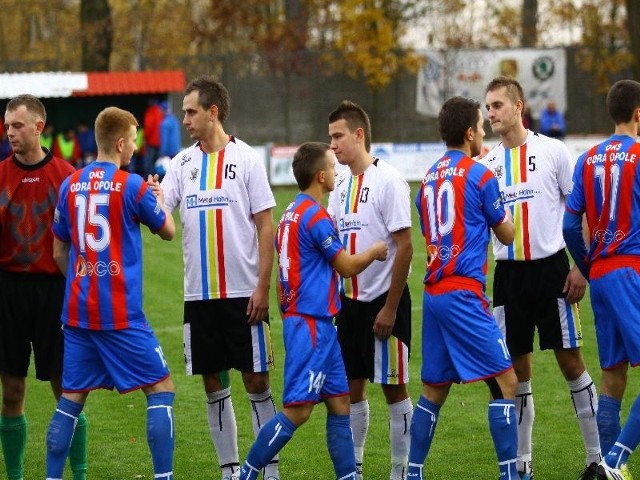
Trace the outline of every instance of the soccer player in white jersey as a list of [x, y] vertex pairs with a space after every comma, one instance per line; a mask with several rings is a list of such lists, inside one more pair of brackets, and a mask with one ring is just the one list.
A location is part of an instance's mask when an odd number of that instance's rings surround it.
[[[276, 414], [270, 388], [268, 370], [274, 365], [268, 321], [269, 292], [273, 260], [274, 231], [272, 213], [275, 203], [262, 162], [253, 148], [225, 132], [224, 123], [229, 113], [229, 95], [224, 85], [207, 75], [193, 80], [187, 85], [183, 102], [184, 125], [196, 143], [173, 158], [162, 182], [167, 208], [174, 209], [179, 205], [183, 231], [184, 280], [184, 340], [187, 375], [202, 374], [206, 398], [210, 433], [217, 453], [223, 480], [239, 478], [239, 463], [236, 422], [226, 370], [233, 368], [240, 371], [251, 405], [254, 434]], [[264, 470], [264, 480], [279, 480], [277, 457]]]
[[366, 394], [366, 380], [381, 385], [390, 414], [391, 480], [404, 479], [408, 455], [412, 406], [407, 390], [409, 353], [411, 333], [411, 303], [407, 282], [413, 250], [411, 238], [411, 202], [409, 185], [394, 168], [370, 154], [371, 130], [368, 114], [358, 105], [344, 100], [329, 116], [329, 132], [332, 148], [340, 164], [347, 166], [338, 177], [335, 190], [330, 194], [328, 210], [335, 222], [343, 244], [348, 253], [357, 254], [369, 248], [376, 240], [383, 239], [390, 246], [386, 262], [377, 262], [360, 274], [341, 281], [342, 308], [337, 318], [338, 334], [349, 383], [351, 404], [350, 417], [353, 432], [358, 478], [362, 478], [363, 453], [369, 421], [369, 406]]
[[574, 163], [565, 145], [560, 141], [526, 129], [522, 122], [524, 97], [521, 85], [511, 77], [496, 77], [486, 87], [486, 106], [492, 131], [500, 136], [501, 142], [481, 160], [497, 177], [505, 206], [510, 207], [516, 229], [513, 245], [505, 246], [493, 238], [494, 256], [497, 262], [494, 276], [493, 297], [494, 314], [505, 336], [518, 380], [516, 403], [518, 426], [518, 469], [525, 480], [533, 479], [532, 462], [532, 429], [534, 414], [531, 380], [534, 331], [538, 330], [540, 349], [553, 349], [557, 362], [568, 386], [586, 448], [586, 467], [578, 479], [587, 480], [595, 478], [598, 463], [601, 459], [596, 421], [597, 396], [594, 384], [586, 368], [580, 349], [582, 337], [577, 305], [585, 293], [586, 280], [575, 266], [570, 269], [562, 233], [562, 225], [566, 196], [571, 188]]

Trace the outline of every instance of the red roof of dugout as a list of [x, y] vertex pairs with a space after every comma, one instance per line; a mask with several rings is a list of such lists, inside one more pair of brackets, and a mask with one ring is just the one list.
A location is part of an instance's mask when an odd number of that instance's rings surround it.
[[87, 72], [88, 86], [86, 90], [74, 90], [71, 95], [75, 97], [82, 96], [117, 95], [142, 94], [151, 94], [171, 92], [180, 92], [184, 90], [185, 86], [185, 77], [183, 72], [179, 70], [173, 71], [152, 71], [130, 72]]

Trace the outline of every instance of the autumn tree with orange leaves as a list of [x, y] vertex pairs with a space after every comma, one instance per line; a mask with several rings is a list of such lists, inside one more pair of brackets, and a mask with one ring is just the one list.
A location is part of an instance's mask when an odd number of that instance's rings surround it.
[[[613, 77], [632, 68], [636, 77], [640, 77], [640, 2], [633, 0], [481, 0], [473, 3], [462, 0], [244, 0], [240, 2], [233, 0], [48, 0], [44, 9], [40, 0], [0, 0], [0, 59], [6, 71], [79, 70], [90, 69], [133, 70], [181, 68], [189, 59], [204, 55], [254, 54], [265, 61], [251, 62], [245, 66], [247, 73], [265, 67], [285, 80], [292, 73], [302, 74], [320, 68], [364, 79], [371, 90], [384, 89], [394, 77], [405, 71], [412, 72], [420, 65], [420, 57], [413, 48], [483, 48], [572, 46], [578, 48], [580, 64], [605, 88]], [[414, 46], [402, 41], [410, 25], [420, 33]], [[320, 53], [320, 65], [309, 64], [307, 52]]]

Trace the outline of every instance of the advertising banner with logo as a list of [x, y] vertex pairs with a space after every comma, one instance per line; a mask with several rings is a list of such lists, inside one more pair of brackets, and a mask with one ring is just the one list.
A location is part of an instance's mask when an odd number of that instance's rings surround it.
[[[398, 169], [407, 181], [416, 181], [421, 180], [427, 170], [445, 151], [444, 145], [440, 143], [371, 143], [371, 155], [386, 161]], [[270, 151], [269, 172], [269, 181], [272, 186], [287, 185], [296, 185], [292, 169], [293, 157], [298, 146], [289, 145], [287, 146], [273, 146]], [[341, 171], [344, 167], [336, 162], [336, 170]]]
[[[429, 143], [371, 143], [371, 155], [386, 161], [396, 168], [408, 182], [421, 181], [427, 171], [445, 152], [445, 144], [433, 142]], [[272, 186], [289, 185], [296, 185], [292, 169], [293, 156], [298, 147], [297, 145], [288, 145], [286, 146], [272, 146], [269, 151], [271, 156], [268, 162], [269, 181]], [[574, 136], [563, 139], [574, 161], [585, 151], [607, 138], [598, 134], [588, 136]], [[493, 136], [485, 138], [481, 157], [501, 141], [497, 137]], [[337, 171], [347, 168], [336, 163]]]
[[553, 99], [561, 112], [566, 111], [566, 57], [564, 49], [506, 49], [502, 50], [463, 50], [431, 51], [421, 52], [428, 60], [417, 75], [416, 111], [424, 115], [436, 118], [443, 102], [450, 97], [458, 95], [472, 98], [484, 104], [485, 89], [490, 80], [499, 75], [506, 75], [516, 78], [522, 85], [527, 103], [531, 109], [533, 117], [537, 119], [549, 100]]

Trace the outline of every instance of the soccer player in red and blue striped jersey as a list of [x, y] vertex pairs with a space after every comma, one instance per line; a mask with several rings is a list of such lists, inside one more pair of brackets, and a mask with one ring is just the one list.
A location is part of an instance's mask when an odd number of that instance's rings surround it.
[[[636, 397], [623, 430], [620, 426], [621, 404], [626, 386], [628, 365], [636, 366], [640, 364], [640, 305], [637, 299], [640, 282], [640, 187], [640, 144], [636, 142], [640, 129], [640, 83], [632, 80], [621, 80], [612, 86], [607, 97], [607, 108], [616, 125], [614, 135], [584, 153], [578, 158], [573, 177], [573, 189], [567, 199], [563, 230], [566, 243], [576, 264], [590, 281], [590, 293], [595, 322], [602, 376], [601, 393], [598, 404], [597, 419], [601, 449], [605, 456], [598, 468], [598, 479], [630, 479], [626, 469], [627, 459], [640, 443], [640, 396]], [[590, 243], [588, 252], [582, 234], [582, 218], [584, 214], [587, 221]]]
[[295, 430], [309, 418], [316, 403], [323, 401], [327, 408], [327, 444], [337, 478], [355, 480], [356, 465], [350, 420], [349, 386], [333, 320], [340, 308], [339, 286], [337, 273], [347, 278], [359, 273], [375, 260], [385, 260], [388, 248], [384, 242], [378, 241], [362, 253], [350, 255], [345, 251], [331, 218], [322, 205], [323, 196], [335, 188], [335, 157], [328, 144], [311, 142], [302, 145], [294, 156], [293, 169], [296, 180], [301, 191], [284, 212], [279, 224], [275, 244], [278, 255], [279, 273], [278, 287], [280, 310], [283, 318], [286, 355], [284, 371], [284, 409], [262, 427], [241, 470], [240, 480], [255, 480], [262, 469], [290, 440]]
[[170, 240], [176, 232], [172, 216], [163, 207], [164, 199], [157, 179], [150, 179], [150, 186], [139, 176], [119, 169], [128, 165], [135, 148], [137, 122], [132, 113], [110, 106], [98, 115], [95, 127], [98, 155], [97, 160], [66, 179], [61, 186], [55, 213], [53, 255], [60, 270], [66, 274], [66, 288], [62, 319], [64, 326], [64, 363], [61, 396], [47, 432], [47, 480], [61, 480], [76, 422], [90, 391], [99, 388], [116, 388], [123, 393], [141, 388], [147, 397], [147, 435], [154, 466], [155, 478], [172, 479], [174, 439], [173, 418], [174, 386], [161, 348], [142, 311], [142, 249], [140, 223], [144, 224], [163, 239]]
[[410, 430], [411, 441], [407, 479], [422, 480], [424, 462], [430, 448], [439, 414], [453, 383], [465, 383], [482, 380], [488, 384], [492, 398], [489, 404], [489, 425], [497, 455], [501, 479], [518, 479], [516, 466], [517, 426], [515, 416], [515, 393], [517, 381], [502, 334], [489, 308], [489, 302], [485, 294], [487, 255], [490, 227], [501, 242], [507, 244], [513, 241], [515, 229], [510, 216], [503, 206], [497, 181], [491, 171], [470, 157], [480, 154], [484, 135], [483, 118], [479, 102], [455, 96], [444, 103], [438, 118], [440, 133], [447, 146], [446, 154], [427, 171], [416, 199], [422, 231], [426, 241], [427, 264], [423, 302], [422, 354], [423, 358], [422, 374], [423, 390], [415, 408]]

